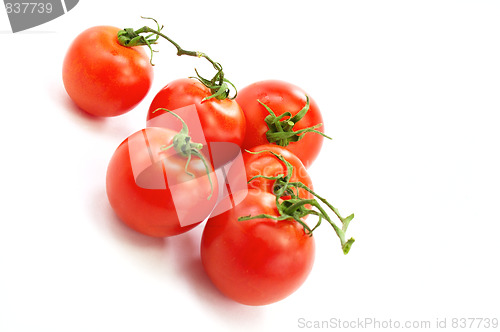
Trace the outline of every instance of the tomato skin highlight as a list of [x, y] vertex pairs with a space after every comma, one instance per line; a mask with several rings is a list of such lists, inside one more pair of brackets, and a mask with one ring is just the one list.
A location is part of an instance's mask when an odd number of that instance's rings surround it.
[[117, 35], [119, 28], [108, 26], [96, 26], [86, 30], [77, 36], [68, 49], [63, 64], [63, 83], [68, 94], [75, 104], [84, 111], [95, 116], [111, 117], [123, 114], [134, 108], [147, 95], [153, 80], [153, 69], [149, 61], [148, 55], [142, 47], [126, 47], [119, 44], [117, 40]]
[[[236, 100], [241, 107], [247, 119], [246, 126], [246, 135], [242, 147], [249, 150], [252, 147], [269, 143], [266, 134], [269, 128], [264, 120], [270, 113], [256, 100], [259, 100], [266, 105], [278, 116], [285, 112], [289, 112], [293, 115], [297, 114], [306, 104], [306, 92], [298, 86], [283, 81], [275, 80], [266, 80], [253, 83], [238, 91]], [[323, 136], [316, 133], [306, 133], [300, 141], [296, 142], [290, 142], [286, 148], [297, 156], [302, 162], [306, 168], [310, 167], [320, 152], [323, 140]], [[304, 118], [297, 122], [294, 127], [294, 131], [310, 127], [324, 122], [318, 106], [309, 94], [310, 106], [308, 111]], [[324, 125], [316, 129], [317, 130], [324, 133]]]
[[[201, 160], [196, 157], [192, 158], [188, 170], [193, 173], [194, 178], [184, 172], [186, 159], [172, 150], [162, 151], [162, 146], [170, 144], [176, 132], [168, 129], [151, 127], [139, 131], [133, 134], [120, 144], [113, 155], [109, 163], [106, 178], [106, 190], [109, 202], [115, 212], [122, 221], [131, 228], [143, 234], [154, 237], [162, 237], [171, 236], [183, 233], [193, 228], [202, 222], [210, 213], [216, 204], [217, 196], [217, 180], [212, 168], [210, 174], [214, 188], [212, 197], [208, 200], [211, 190], [205, 167]], [[139, 175], [134, 175], [134, 168], [141, 170]], [[184, 225], [181, 221], [179, 215], [183, 217]], [[173, 195], [177, 195], [175, 201]]]
[[242, 216], [263, 214], [278, 215], [274, 195], [256, 190], [251, 188], [244, 200], [232, 209], [212, 218], [207, 221], [203, 232], [201, 244], [201, 257], [204, 268], [210, 279], [219, 290], [229, 298], [246, 305], [266, 305], [282, 300], [298, 289], [306, 279], [313, 266], [315, 249], [314, 238], [305, 233], [302, 225], [292, 220], [278, 221], [267, 219], [260, 219], [241, 221], [236, 220]]
[[163, 108], [173, 111], [179, 108], [195, 104], [200, 121], [203, 128], [204, 135], [207, 142], [228, 142], [241, 146], [245, 135], [245, 117], [243, 112], [238, 104], [235, 100], [227, 99], [219, 100], [215, 98], [203, 101], [203, 99], [212, 95], [211, 91], [196, 79], [186, 78], [181, 78], [168, 83], [163, 89], [159, 91], [151, 103], [147, 117], [148, 121], [160, 115], [161, 112], [152, 113], [159, 108]]

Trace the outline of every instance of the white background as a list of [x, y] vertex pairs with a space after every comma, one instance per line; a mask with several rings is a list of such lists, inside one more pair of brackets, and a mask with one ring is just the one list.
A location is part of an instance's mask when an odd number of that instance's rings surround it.
[[[499, 318], [500, 186], [499, 134], [500, 88], [500, 1], [229, 1], [110, 1], [82, 0], [72, 11], [58, 19], [22, 33], [12, 34], [5, 11], [0, 10], [0, 139], [1, 144], [0, 299], [0, 332], [35, 331], [187, 331], [215, 329], [219, 331], [301, 331], [300, 318], [305, 322], [372, 318], [381, 321], [431, 321], [447, 319], [448, 331], [454, 318]], [[303, 87], [320, 105], [331, 141], [325, 141], [322, 153], [310, 170], [317, 192], [326, 196], [345, 215], [355, 212], [348, 234], [357, 240], [348, 256], [342, 255], [335, 233], [326, 224], [316, 231], [317, 254], [314, 268], [304, 285], [288, 299], [265, 307], [249, 307], [235, 303], [219, 294], [204, 274], [199, 258], [199, 241], [203, 226], [173, 239], [151, 239], [129, 230], [118, 221], [108, 204], [105, 192], [105, 168], [115, 148], [130, 134], [144, 127], [146, 111], [155, 93], [169, 81], [194, 74], [194, 66], [203, 70], [202, 60], [175, 56], [175, 49], [165, 41], [157, 47], [162, 51], [155, 55], [155, 80], [151, 92], [136, 109], [118, 118], [100, 119], [87, 116], [72, 105], [62, 86], [61, 71], [64, 54], [72, 39], [86, 28], [97, 25], [136, 27], [146, 24], [139, 16], [154, 16], [167, 27], [165, 32], [186, 49], [203, 51], [224, 65], [226, 76], [241, 88], [255, 81], [272, 78], [285, 80]]]

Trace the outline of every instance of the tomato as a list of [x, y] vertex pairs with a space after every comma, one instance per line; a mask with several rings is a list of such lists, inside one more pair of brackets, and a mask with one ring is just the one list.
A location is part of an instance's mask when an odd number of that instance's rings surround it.
[[[253, 147], [243, 154], [243, 158], [245, 166], [247, 181], [256, 176], [262, 175], [268, 177], [275, 177], [281, 174], [286, 176], [288, 172], [286, 164], [271, 153], [269, 152], [264, 152], [257, 154], [253, 154], [253, 152], [266, 151], [271, 151], [283, 157], [286, 161], [290, 163], [293, 168], [292, 174], [290, 178], [290, 182], [300, 182], [313, 191], [313, 186], [312, 181], [300, 159], [287, 149], [274, 144], [266, 144]], [[262, 190], [266, 192], [273, 193], [273, 186], [276, 180], [261, 178], [254, 178], [248, 185], [249, 188]], [[313, 195], [299, 187], [299, 197], [305, 199], [313, 198]]]
[[[274, 80], [267, 80], [254, 83], [240, 90], [239, 90], [236, 100], [244, 112], [246, 117], [246, 135], [242, 147], [247, 149], [270, 142], [267, 137], [266, 132], [270, 129], [265, 120], [270, 113], [259, 101], [263, 103], [273, 111], [277, 117], [286, 112], [290, 112], [292, 116], [300, 112], [305, 106], [307, 102], [306, 94], [309, 98], [309, 108], [305, 116], [293, 125], [293, 131], [296, 131], [315, 126], [323, 123], [322, 115], [315, 101], [300, 88], [292, 84], [286, 82]], [[292, 141], [283, 145], [298, 157], [307, 168], [313, 163], [320, 151], [323, 140], [323, 135], [313, 132], [301, 133], [302, 138], [297, 141]], [[322, 134], [324, 131], [324, 126], [322, 125], [315, 129]], [[285, 117], [286, 120], [291, 117]]]
[[110, 204], [117, 215], [124, 223], [133, 229], [148, 236], [161, 237], [176, 235], [188, 231], [206, 219], [215, 206], [217, 199], [217, 179], [210, 164], [207, 164], [209, 176], [202, 160], [193, 155], [185, 172], [187, 158], [179, 154], [172, 148], [165, 150], [165, 146], [170, 145], [177, 132], [168, 129], [150, 127], [134, 133], [121, 143], [111, 158], [106, 175], [106, 190]]
[[75, 104], [83, 110], [95, 116], [116, 116], [124, 113], [132, 109], [145, 97], [151, 86], [153, 78], [153, 70], [146, 52], [140, 47], [126, 47], [119, 44], [117, 38], [118, 28], [109, 26], [97, 26], [86, 30], [76, 37], [69, 48], [65, 57], [63, 65], [63, 81], [66, 91]]
[[155, 112], [156, 109], [163, 108], [173, 111], [186, 106], [195, 105], [203, 130], [205, 138], [208, 143], [215, 142], [222, 142], [233, 143], [240, 147], [245, 136], [245, 117], [243, 112], [238, 104], [235, 100], [227, 99], [220, 100], [216, 98], [205, 100], [203, 99], [212, 95], [211, 90], [196, 79], [182, 78], [169, 83], [161, 90], [160, 90], [151, 103], [146, 120], [150, 121], [160, 115], [161, 112]]
[[306, 279], [313, 266], [315, 249], [314, 238], [306, 234], [302, 225], [293, 220], [276, 221], [269, 219], [257, 219], [242, 221], [237, 221], [240, 216], [264, 214], [278, 216], [274, 195], [256, 190], [251, 188], [243, 201], [232, 209], [208, 220], [203, 231], [201, 246], [201, 260], [207, 274], [216, 287], [228, 297], [238, 302], [248, 305], [265, 305], [284, 299], [300, 287]]

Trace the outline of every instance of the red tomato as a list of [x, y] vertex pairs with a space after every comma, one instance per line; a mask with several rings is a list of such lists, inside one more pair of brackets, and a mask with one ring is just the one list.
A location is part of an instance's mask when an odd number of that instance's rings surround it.
[[153, 112], [159, 108], [164, 108], [174, 112], [176, 109], [195, 104], [207, 143], [208, 142], [226, 142], [235, 144], [241, 147], [245, 134], [245, 117], [243, 112], [238, 104], [235, 100], [227, 99], [220, 100], [215, 98], [202, 100], [212, 95], [211, 90], [196, 79], [183, 78], [171, 82], [158, 92], [151, 104], [147, 117], [148, 121], [160, 115], [162, 112]]
[[[242, 147], [247, 149], [264, 144], [269, 143], [266, 133], [269, 129], [265, 119], [270, 113], [258, 100], [270, 108], [275, 114], [278, 117], [286, 112], [290, 112], [293, 116], [303, 109], [306, 104], [306, 93], [301, 88], [286, 82], [274, 80], [267, 80], [254, 83], [240, 90], [239, 90], [236, 100], [243, 110], [246, 117], [246, 135]], [[311, 165], [319, 153], [323, 142], [323, 136], [316, 133], [311, 132], [303, 134], [303, 138], [296, 142], [291, 142], [286, 147], [298, 157], [307, 168]], [[293, 132], [324, 123], [319, 109], [315, 101], [309, 95], [310, 106], [305, 116], [293, 126]], [[324, 125], [315, 129], [320, 132], [324, 132]]]
[[[274, 177], [282, 174], [287, 175], [287, 168], [285, 163], [281, 161], [271, 153], [267, 152], [256, 154], [245, 152], [243, 156], [247, 178], [248, 181], [253, 177], [259, 175], [270, 177]], [[254, 147], [248, 150], [252, 152], [265, 151], [271, 151], [281, 156], [291, 164], [293, 169], [290, 182], [301, 182], [313, 191], [313, 186], [312, 181], [300, 159], [287, 149], [274, 144], [266, 144]], [[249, 188], [262, 190], [266, 192], [273, 193], [273, 187], [275, 180], [260, 178], [254, 178], [248, 185]], [[313, 198], [313, 195], [303, 189], [299, 189], [299, 197], [305, 199]]]
[[63, 80], [66, 91], [78, 107], [95, 116], [116, 116], [124, 113], [132, 109], [145, 97], [151, 86], [153, 78], [153, 70], [146, 52], [140, 47], [126, 47], [119, 44], [117, 38], [118, 28], [109, 26], [97, 26], [86, 30], [76, 37], [66, 54], [63, 65]]
[[180, 155], [172, 148], [165, 150], [161, 147], [170, 145], [176, 132], [168, 129], [151, 127], [139, 131], [128, 137], [117, 149], [112, 157], [107, 170], [106, 187], [109, 202], [120, 219], [131, 228], [139, 232], [150, 236], [161, 237], [176, 235], [187, 231], [206, 219], [216, 204], [217, 196], [217, 180], [212, 168], [209, 172], [213, 187], [213, 194], [205, 166], [200, 158], [193, 156], [187, 169], [193, 176], [186, 173], [185, 168], [187, 158]]
[[315, 245], [313, 237], [306, 234], [302, 225], [293, 220], [278, 221], [267, 219], [258, 219], [242, 221], [237, 221], [240, 216], [266, 214], [279, 216], [276, 206], [275, 195], [251, 189], [243, 201], [234, 208], [208, 220], [203, 232], [201, 244], [201, 255], [202, 263], [209, 277], [217, 288], [224, 294], [235, 301], [249, 305], [265, 305], [281, 300], [294, 292], [306, 279], [313, 266]]

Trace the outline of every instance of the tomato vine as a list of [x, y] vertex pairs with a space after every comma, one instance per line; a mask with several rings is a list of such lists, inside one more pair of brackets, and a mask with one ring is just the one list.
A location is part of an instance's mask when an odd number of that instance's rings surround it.
[[[337, 208], [333, 207], [326, 199], [320, 196], [301, 182], [290, 182], [293, 170], [293, 166], [282, 156], [270, 150], [264, 150], [255, 152], [245, 151], [252, 154], [270, 153], [286, 165], [286, 173], [279, 174], [276, 176], [271, 176], [257, 175], [249, 179], [248, 183], [258, 178], [262, 178], [270, 180], [275, 180], [273, 187], [273, 193], [276, 198], [276, 205], [280, 216], [274, 216], [266, 214], [243, 216], [237, 220], [241, 221], [264, 218], [266, 219], [281, 220], [293, 219], [304, 227], [305, 232], [311, 236], [313, 231], [320, 225], [323, 219], [327, 220], [335, 231], [341, 242], [341, 246], [344, 254], [347, 254], [355, 240], [352, 237], [347, 240], [345, 234], [350, 222], [354, 217], [354, 213], [344, 218], [340, 214]], [[319, 203], [318, 200], [325, 204], [328, 208], [334, 212], [341, 222], [342, 226], [340, 227], [335, 224], [327, 213]], [[311, 229], [302, 219], [309, 215], [316, 215], [319, 219], [315, 226]], [[312, 194], [316, 198], [308, 199], [299, 198], [298, 188], [303, 189]], [[317, 210], [307, 207], [307, 205], [317, 208]], [[291, 197], [288, 199], [280, 199], [286, 196]]]
[[[203, 78], [195, 69], [198, 80], [211, 90], [212, 95], [206, 98], [207, 99], [216, 98], [222, 100], [227, 98], [234, 99], [237, 94], [237, 90], [233, 83], [225, 78], [222, 66], [220, 63], [213, 60], [206, 54], [202, 52], [185, 50], [168, 36], [160, 31], [164, 28], [153, 18], [143, 17], [141, 18], [153, 20], [157, 25], [157, 30], [147, 26], [144, 26], [136, 30], [129, 28], [122, 29], [118, 32], [117, 36], [119, 44], [126, 47], [141, 46], [145, 45], [150, 49], [151, 55], [150, 61], [151, 65], [155, 65], [152, 62], [153, 54], [158, 51], [153, 50], [152, 45], [157, 44], [160, 37], [164, 38], [172, 44], [177, 50], [177, 55], [179, 56], [186, 55], [200, 58], [204, 58], [209, 61], [217, 72], [211, 80]], [[233, 96], [230, 97], [230, 85], [234, 88], [235, 92]]]

